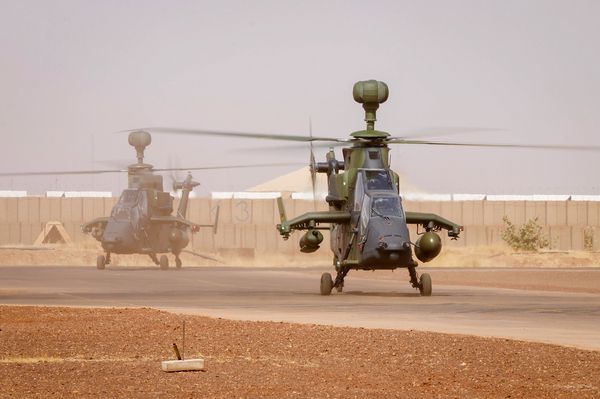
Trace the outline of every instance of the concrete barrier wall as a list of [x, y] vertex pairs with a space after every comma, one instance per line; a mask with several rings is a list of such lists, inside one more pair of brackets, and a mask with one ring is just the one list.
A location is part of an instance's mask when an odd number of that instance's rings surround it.
[[[405, 210], [436, 213], [465, 226], [465, 230], [458, 241], [451, 241], [444, 235], [445, 244], [460, 246], [492, 245], [502, 243], [501, 235], [504, 215], [518, 226], [535, 216], [550, 240], [551, 248], [561, 250], [582, 250], [591, 237], [594, 250], [600, 249], [600, 202], [589, 201], [477, 201], [420, 202], [404, 201]], [[222, 251], [243, 249], [291, 254], [297, 253], [299, 234], [295, 233], [288, 242], [281, 239], [274, 228], [279, 216], [275, 200], [230, 199], [226, 200], [190, 199], [188, 217], [196, 223], [209, 224], [213, 222], [218, 206], [220, 211], [218, 232], [214, 236], [210, 228], [204, 228], [192, 238], [193, 250]], [[47, 198], [25, 197], [21, 198], [0, 198], [0, 245], [13, 244], [33, 244], [47, 221], [58, 221], [63, 223], [67, 232], [76, 243], [87, 238], [81, 233], [80, 224], [96, 217], [108, 215], [117, 199], [113, 198]], [[287, 214], [289, 218], [314, 209], [313, 201], [285, 199]], [[317, 202], [317, 210], [328, 210], [326, 204]], [[411, 226], [411, 232], [414, 238], [417, 231], [416, 226]], [[326, 233], [325, 244], [329, 238]]]

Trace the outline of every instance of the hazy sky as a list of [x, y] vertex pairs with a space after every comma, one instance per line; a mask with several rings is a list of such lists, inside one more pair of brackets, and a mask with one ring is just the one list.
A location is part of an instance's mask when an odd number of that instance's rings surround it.
[[[475, 126], [507, 129], [499, 132], [457, 135], [440, 139], [464, 141], [600, 145], [600, 1], [503, 1], [188, 1], [0, 1], [0, 132], [2, 139], [0, 171], [16, 171], [113, 168], [115, 160], [124, 165], [136, 159], [125, 135], [116, 131], [146, 126], [167, 126], [306, 135], [310, 116], [315, 134], [342, 137], [364, 127], [362, 107], [353, 101], [351, 93], [353, 82], [372, 78], [388, 82], [390, 99], [380, 107], [377, 127], [398, 136], [413, 129], [440, 126]], [[410, 146], [393, 146], [392, 165], [413, 184], [431, 192], [600, 194], [600, 152], [547, 151]], [[233, 163], [307, 162], [308, 146], [291, 149], [269, 147], [263, 142], [204, 137], [154, 135], [146, 160], [158, 167], [173, 165], [187, 167]], [[0, 188], [38, 192], [46, 190], [119, 190], [127, 184], [125, 175], [93, 177], [0, 178]], [[205, 191], [238, 191], [297, 168], [293, 167], [194, 173]], [[316, 155], [322, 159], [325, 148]]]

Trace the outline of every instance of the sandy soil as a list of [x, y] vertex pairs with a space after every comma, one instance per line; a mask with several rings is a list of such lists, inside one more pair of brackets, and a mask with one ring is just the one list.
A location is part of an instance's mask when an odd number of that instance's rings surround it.
[[[85, 309], [0, 306], [0, 398], [41, 397], [203, 397], [220, 398], [247, 397], [296, 398], [319, 397], [355, 398], [406, 397], [441, 398], [470, 397], [594, 398], [600, 396], [600, 353], [556, 346], [507, 340], [409, 331], [377, 330], [266, 322], [239, 322], [195, 316], [181, 316], [149, 309]], [[207, 362], [207, 371], [166, 374], [160, 371], [160, 361], [173, 358], [172, 342], [181, 343], [181, 322], [186, 319], [186, 357], [203, 356]]]
[[[441, 255], [426, 265], [438, 267], [582, 267], [600, 267], [600, 253], [581, 251], [550, 251], [535, 253], [516, 253], [509, 248], [501, 246], [467, 247], [448, 247], [443, 248]], [[38, 247], [0, 247], [0, 265], [52, 265], [61, 266], [86, 265], [95, 266], [96, 258], [101, 252], [98, 245], [94, 241], [80, 245], [62, 245]], [[290, 256], [284, 254], [258, 253], [253, 256], [241, 252], [201, 253], [219, 260], [217, 262], [186, 253], [180, 255], [185, 266], [211, 266], [222, 265], [264, 267], [301, 266], [331, 266], [331, 253], [326, 247], [313, 254], [298, 253]], [[146, 266], [153, 265], [148, 256], [142, 255], [114, 255], [112, 264], [116, 266]], [[173, 264], [173, 256], [169, 259]]]

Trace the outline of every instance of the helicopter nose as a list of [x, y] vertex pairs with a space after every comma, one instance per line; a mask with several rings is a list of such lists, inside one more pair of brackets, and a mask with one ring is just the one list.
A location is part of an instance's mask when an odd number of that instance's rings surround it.
[[405, 257], [410, 250], [410, 242], [405, 241], [401, 241], [389, 243], [385, 241], [381, 241], [378, 245], [378, 250], [386, 254], [387, 258], [391, 261], [396, 262], [400, 261], [401, 258]]
[[405, 241], [403, 242], [389, 243], [385, 241], [380, 241], [378, 245], [379, 250], [390, 251], [405, 251], [409, 249], [410, 249], [410, 242]]
[[120, 237], [105, 237], [102, 244], [104, 248], [108, 251], [116, 251], [119, 247], [122, 241]]

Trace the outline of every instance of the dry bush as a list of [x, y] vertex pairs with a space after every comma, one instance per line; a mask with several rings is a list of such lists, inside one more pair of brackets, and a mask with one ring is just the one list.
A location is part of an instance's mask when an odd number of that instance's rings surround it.
[[517, 230], [516, 226], [509, 220], [507, 216], [503, 216], [504, 227], [502, 234], [502, 238], [513, 250], [520, 251], [538, 251], [538, 250], [549, 246], [549, 239], [542, 234], [542, 228], [538, 223], [538, 217], [529, 220]]

